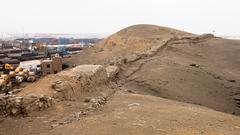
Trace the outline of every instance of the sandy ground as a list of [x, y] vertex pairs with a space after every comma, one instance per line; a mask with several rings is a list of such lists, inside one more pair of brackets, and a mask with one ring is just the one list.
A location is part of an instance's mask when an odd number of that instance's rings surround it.
[[[121, 80], [127, 80], [125, 85], [143, 94], [149, 94], [175, 100], [209, 107], [219, 111], [240, 115], [240, 111], [238, 99], [234, 99], [234, 97], [239, 96], [240, 88], [240, 71], [239, 73], [240, 65], [240, 42], [230, 42], [223, 43], [227, 40], [219, 39], [210, 39], [207, 41], [200, 41], [196, 44], [192, 44], [188, 42], [179, 44], [169, 43], [167, 47], [162, 51], [158, 52], [155, 56], [139, 60], [124, 67], [123, 72], [124, 76]], [[196, 64], [197, 66], [189, 66], [192, 64]], [[234, 83], [230, 81], [234, 79]]]
[[[123, 85], [132, 89], [139, 93], [152, 95], [189, 103], [205, 106], [216, 110], [233, 114], [240, 115], [239, 101], [240, 91], [240, 40], [232, 40], [210, 37], [202, 38], [199, 36], [167, 28], [149, 25], [137, 25], [125, 29], [111, 36], [97, 45], [97, 46], [73, 57], [71, 61], [74, 63], [83, 64], [100, 64], [107, 63], [111, 58], [119, 56], [125, 56], [143, 51], [143, 52], [152, 47], [159, 45], [164, 45], [164, 42], [172, 38], [177, 38], [162, 48], [153, 56], [145, 57], [125, 65], [121, 66], [120, 81]], [[198, 37], [196, 38], [183, 38], [185, 37]], [[190, 65], [192, 64], [198, 65], [195, 67]]]
[[[78, 118], [73, 117], [73, 115], [88, 108], [88, 103], [84, 103], [84, 96], [76, 102], [59, 102], [54, 107], [40, 112], [36, 112], [25, 118], [2, 118], [0, 121], [1, 125], [0, 130], [0, 134], [24, 134], [22, 135], [34, 134], [79, 135], [77, 134], [94, 135], [100, 135], [125, 134], [134, 135], [165, 134], [173, 135], [177, 134], [182, 135], [196, 135], [200, 134], [215, 135], [239, 135], [240, 133], [240, 63], [240, 41], [209, 37], [203, 38], [196, 35], [163, 27], [148, 25], [137, 25], [125, 29], [113, 35], [96, 46], [88, 49], [81, 53], [70, 58], [71, 64], [106, 64], [114, 57], [127, 57], [132, 54], [144, 52], [156, 46], [162, 46], [154, 54], [136, 59], [131, 62], [120, 65], [120, 72], [114, 87], [103, 86], [100, 91], [117, 91], [106, 103], [96, 110]], [[41, 80], [27, 89], [25, 94], [28, 94], [42, 87], [48, 95], [48, 85], [44, 86], [45, 81]], [[97, 96], [99, 92], [86, 94], [86, 97]], [[169, 42], [165, 42], [171, 39], [175, 39]]]
[[[121, 91], [119, 91], [108, 101], [106, 105], [91, 113], [83, 117], [79, 120], [75, 120], [70, 123], [64, 124], [54, 128], [50, 127], [56, 123], [63, 123], [75, 113], [84, 108], [84, 104], [71, 102], [66, 102], [59, 104], [55, 107], [35, 114], [27, 118], [15, 119], [10, 118], [2, 120], [0, 130], [2, 134], [7, 134], [12, 135], [17, 134], [26, 135], [34, 134], [69, 135], [79, 135], [77, 134], [93, 135], [97, 134], [100, 135], [115, 134], [120, 135], [125, 134], [140, 135], [153, 134], [185, 135], [185, 134], [194, 135], [200, 134], [205, 135], [238, 135], [240, 132], [240, 118], [235, 116], [219, 112], [200, 106], [188, 104], [151, 96], [135, 94], [131, 94]], [[4, 129], [3, 127], [9, 127]]]
[[164, 99], [151, 96], [117, 93], [109, 103], [104, 107], [102, 111], [92, 116], [87, 117], [81, 121], [62, 127], [53, 131], [49, 132], [49, 134], [57, 134], [55, 135], [64, 134], [74, 135], [78, 134], [95, 135], [95, 134], [102, 135], [114, 134], [119, 135], [125, 134], [140, 135], [145, 135], [149, 134], [156, 135], [162, 134], [166, 135], [167, 134], [172, 135], [201, 134], [218, 135], [216, 134], [229, 135], [238, 135], [240, 132], [240, 118], [229, 115], [198, 106], [194, 106]]

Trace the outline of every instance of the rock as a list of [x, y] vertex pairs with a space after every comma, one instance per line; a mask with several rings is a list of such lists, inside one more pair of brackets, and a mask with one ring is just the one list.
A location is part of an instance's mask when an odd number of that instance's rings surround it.
[[235, 80], [228, 80], [228, 82], [235, 83], [237, 81]]
[[119, 56], [121, 57], [113, 57], [110, 61], [109, 59], [107, 63], [110, 65], [122, 65], [127, 63], [127, 62], [126, 58]]
[[190, 64], [190, 66], [198, 68], [200, 67], [200, 65], [194, 64]]
[[103, 92], [99, 95], [105, 99], [109, 98], [108, 97], [108, 94]]
[[90, 98], [86, 98], [85, 100], [84, 98], [84, 102], [89, 103], [91, 99]]
[[59, 120], [55, 119], [50, 120], [51, 123], [57, 122]]
[[108, 66], [106, 69], [107, 73], [107, 77], [110, 79], [115, 78], [119, 72], [119, 68], [116, 66]]
[[214, 75], [213, 77], [216, 79], [220, 80], [224, 80], [220, 77], [222, 76], [218, 76]]
[[90, 102], [93, 103], [97, 103], [97, 99], [92, 98], [91, 100], [90, 98]]
[[75, 112], [74, 117], [75, 119], [79, 119], [81, 117], [86, 115], [88, 113], [81, 111], [76, 113]]
[[100, 96], [96, 98], [92, 98], [90, 101], [90, 103], [92, 103], [88, 108], [88, 110], [93, 110], [100, 107], [100, 106], [105, 104], [107, 100], [105, 97]]
[[135, 93], [133, 91], [128, 89], [129, 90], [125, 90], [129, 93]]
[[143, 57], [150, 56], [152, 56], [158, 52], [164, 45], [165, 44], [161, 44], [159, 45], [153, 46], [148, 50], [140, 55]]
[[12, 108], [11, 111], [11, 115], [16, 116], [20, 114], [20, 109], [18, 108]]
[[60, 125], [58, 124], [52, 124], [51, 127], [52, 129], [58, 127]]
[[135, 54], [131, 54], [133, 55], [127, 55], [126, 58], [127, 63], [135, 62], [136, 61], [142, 58], [140, 57], [142, 56]]
[[56, 88], [55, 91], [60, 92], [62, 92], [62, 89]]
[[239, 101], [240, 101], [240, 95], [234, 95], [233, 98], [234, 100]]
[[140, 104], [138, 103], [131, 103], [133, 104], [128, 104], [129, 107], [136, 106], [140, 106]]

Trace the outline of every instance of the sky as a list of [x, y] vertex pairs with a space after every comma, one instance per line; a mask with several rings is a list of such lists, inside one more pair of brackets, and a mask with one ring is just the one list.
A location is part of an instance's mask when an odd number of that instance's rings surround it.
[[138, 24], [152, 24], [174, 28], [198, 34], [214, 32], [217, 34], [224, 35], [240, 35], [240, 7], [239, 9], [240, 1], [238, 0], [0, 0], [0, 33], [5, 32], [28, 33], [102, 33], [111, 34], [131, 25]]

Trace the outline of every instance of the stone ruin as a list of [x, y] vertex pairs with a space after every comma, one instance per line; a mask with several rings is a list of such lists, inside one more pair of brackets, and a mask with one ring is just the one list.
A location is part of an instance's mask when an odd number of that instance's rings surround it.
[[[114, 78], [115, 78], [119, 71], [118, 67], [112, 66], [105, 67], [100, 65], [81, 65], [69, 70], [63, 71], [55, 75], [56, 80], [49, 82], [49, 86], [53, 92], [53, 94], [48, 96], [44, 95], [34, 95], [18, 96], [14, 94], [6, 95], [0, 95], [0, 115], [7, 116], [19, 116], [26, 115], [33, 111], [40, 111], [50, 107], [55, 104], [54, 100], [75, 100], [81, 96], [82, 92], [87, 92], [94, 91], [94, 89], [100, 85], [105, 85]], [[38, 85], [37, 83], [34, 85]], [[42, 78], [45, 79], [47, 78]]]
[[52, 98], [50, 97], [42, 96], [44, 95], [38, 96], [31, 96], [23, 97], [12, 95], [2, 95], [0, 98], [0, 115], [7, 116], [11, 116], [26, 115], [30, 112], [33, 111], [37, 111], [45, 109], [51, 106], [52, 106]]

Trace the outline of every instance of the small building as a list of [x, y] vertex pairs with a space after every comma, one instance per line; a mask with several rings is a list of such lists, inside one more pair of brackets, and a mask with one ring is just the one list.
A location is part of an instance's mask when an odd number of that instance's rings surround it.
[[61, 71], [62, 71], [62, 58], [60, 57], [54, 57], [51, 59], [46, 59], [41, 61], [41, 64], [42, 76], [45, 76], [49, 74], [56, 74]]

